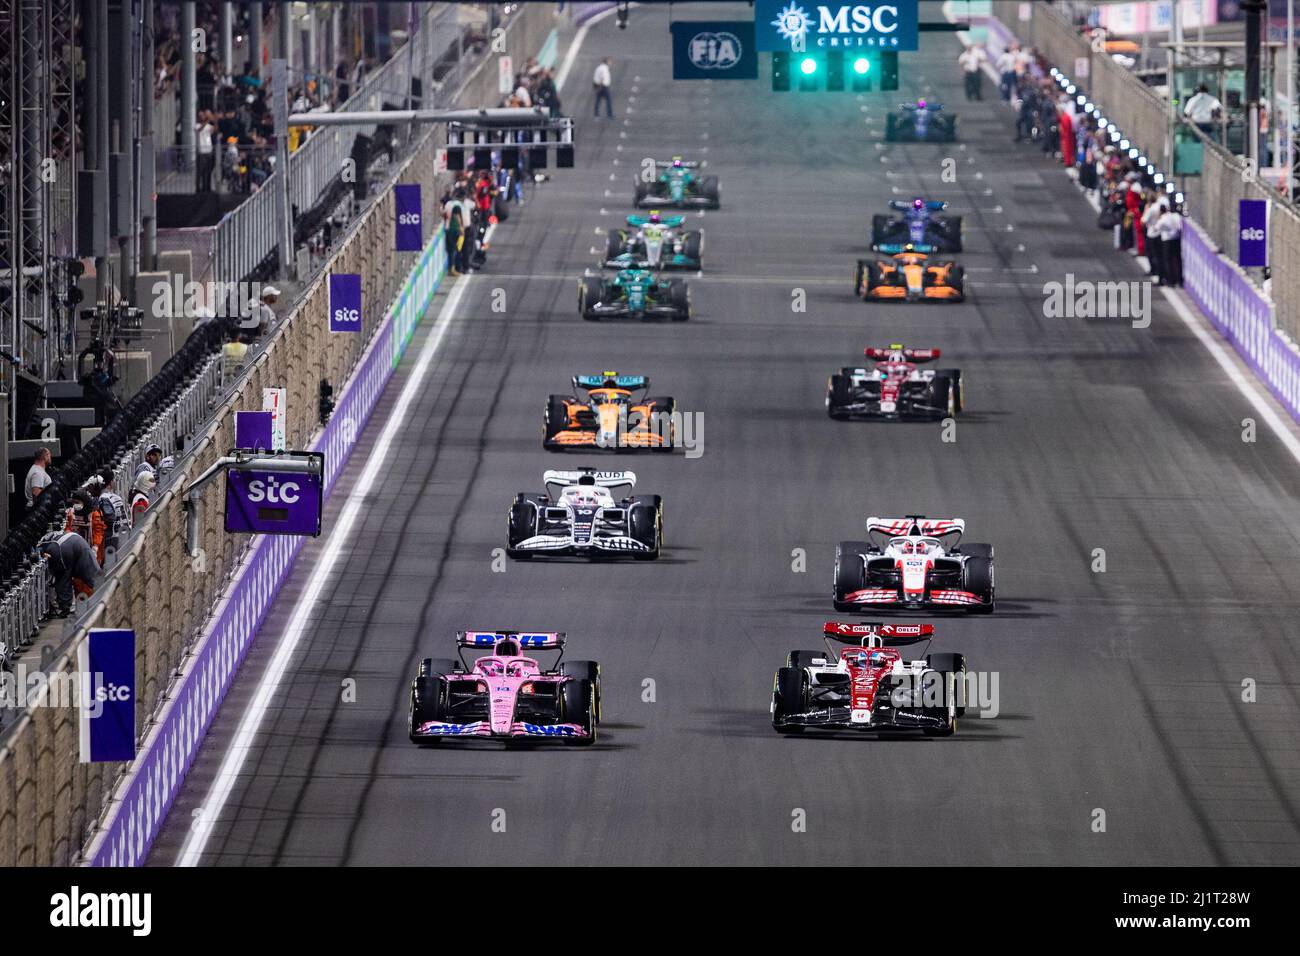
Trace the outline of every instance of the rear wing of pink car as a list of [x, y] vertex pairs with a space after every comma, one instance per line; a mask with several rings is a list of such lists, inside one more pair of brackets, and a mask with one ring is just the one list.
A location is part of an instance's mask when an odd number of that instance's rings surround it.
[[555, 649], [563, 649], [565, 642], [566, 632], [547, 632], [498, 630], [496, 631], [465, 631], [456, 633], [457, 648], [468, 648], [491, 649], [502, 639], [509, 638], [517, 641], [522, 650]]

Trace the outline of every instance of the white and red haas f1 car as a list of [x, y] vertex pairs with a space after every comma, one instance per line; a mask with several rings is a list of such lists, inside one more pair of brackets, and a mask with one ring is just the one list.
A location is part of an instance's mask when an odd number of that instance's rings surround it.
[[977, 613], [990, 613], [995, 609], [993, 551], [991, 544], [959, 543], [966, 526], [961, 518], [928, 518], [919, 514], [899, 518], [868, 517], [866, 524], [869, 541], [844, 541], [837, 544], [833, 594], [835, 610], [850, 611], [863, 608], [913, 610], [962, 610]]
[[[920, 730], [930, 736], [949, 736], [955, 732], [957, 719], [964, 714], [966, 701], [966, 663], [962, 654], [928, 654], [921, 659], [905, 660], [896, 648], [932, 640], [933, 624], [826, 623], [822, 632], [827, 651], [795, 650], [789, 653], [786, 666], [775, 671], [771, 709], [773, 728], [781, 734], [800, 734], [807, 730], [884, 732]], [[831, 642], [847, 645], [836, 650]]]
[[957, 415], [963, 410], [963, 393], [960, 369], [920, 369], [920, 365], [937, 359], [942, 355], [939, 349], [907, 348], [900, 344], [892, 344], [887, 347], [867, 347], [863, 354], [876, 363], [871, 367], [845, 367], [829, 378], [826, 406], [831, 419], [863, 418], [940, 420]]
[[[491, 738], [500, 740], [547, 741], [583, 745], [595, 743], [600, 715], [600, 667], [595, 661], [563, 661], [564, 632], [468, 631], [456, 635], [458, 659], [424, 659], [410, 688], [409, 735], [413, 743], [426, 744], [446, 739]], [[553, 667], [547, 669], [525, 654], [525, 650], [559, 651]], [[464, 650], [488, 651], [467, 664]]]

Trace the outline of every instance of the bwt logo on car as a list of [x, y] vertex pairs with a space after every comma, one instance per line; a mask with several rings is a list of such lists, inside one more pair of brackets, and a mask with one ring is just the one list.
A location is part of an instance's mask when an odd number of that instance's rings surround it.
[[688, 45], [689, 61], [697, 68], [706, 70], [715, 69], [722, 70], [734, 68], [740, 60], [743, 53], [743, 46], [737, 36], [728, 32], [702, 32], [692, 37]]
[[257, 503], [262, 502], [292, 504], [297, 503], [301, 497], [301, 486], [295, 482], [280, 482], [273, 477], [265, 481], [255, 479], [249, 482], [247, 498], [250, 502]]

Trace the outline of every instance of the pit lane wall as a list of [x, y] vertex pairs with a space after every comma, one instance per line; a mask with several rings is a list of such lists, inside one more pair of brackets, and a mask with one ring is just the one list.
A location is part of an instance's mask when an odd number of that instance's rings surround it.
[[[1228, 340], [1293, 418], [1300, 422], [1300, 351], [1295, 342], [1300, 333], [1300, 212], [1255, 177], [1245, 174], [1244, 161], [1201, 136], [1204, 151], [1201, 176], [1181, 178], [1193, 218], [1187, 218], [1183, 237], [1184, 289], [1216, 329]], [[1012, 38], [1036, 49], [1092, 99], [1134, 144], [1153, 157], [1167, 156], [1171, 150], [1168, 102], [1105, 52], [1093, 50], [1088, 41], [1061, 11], [1046, 3], [1026, 3], [1019, 0], [991, 0], [987, 25], [988, 54], [994, 58]], [[1236, 253], [1239, 199], [1262, 199], [1270, 201], [1270, 250], [1273, 278], [1268, 295], [1230, 257]], [[961, 4], [950, 11], [961, 13]]]
[[[209, 426], [186, 452], [148, 513], [130, 552], [101, 581], [81, 629], [44, 669], [49, 676], [75, 673], [75, 646], [90, 627], [134, 628], [137, 635], [136, 684], [137, 759], [131, 764], [79, 764], [77, 711], [73, 707], [34, 706], [13, 722], [0, 743], [0, 865], [142, 864], [206, 731], [300, 547], [298, 538], [226, 536], [218, 492], [210, 489], [200, 534], [201, 558], [187, 557], [180, 490], [234, 445], [234, 411], [260, 409], [263, 387], [287, 387], [286, 447], [325, 450], [327, 490], [334, 482], [442, 277], [445, 266], [439, 226], [422, 253], [394, 253], [395, 199], [388, 187], [355, 222], [322, 273], [309, 285], [212, 415]], [[361, 273], [366, 314], [361, 335], [329, 334], [327, 317], [328, 273]], [[505, 29], [506, 52], [518, 65], [541, 49], [561, 24], [551, 5], [524, 4]], [[447, 175], [436, 173], [436, 154], [446, 137], [440, 126], [428, 132], [393, 181], [423, 183], [423, 221], [439, 223], [438, 197]], [[497, 56], [488, 56], [460, 90], [461, 105], [497, 105]], [[336, 387], [337, 404], [327, 429], [319, 430], [317, 399], [322, 378]]]

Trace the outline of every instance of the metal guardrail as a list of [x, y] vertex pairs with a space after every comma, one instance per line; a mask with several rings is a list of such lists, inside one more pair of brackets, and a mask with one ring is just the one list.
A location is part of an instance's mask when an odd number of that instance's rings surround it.
[[[168, 454], [183, 450], [209, 417], [224, 391], [223, 360], [219, 353], [212, 356], [184, 386], [174, 400], [161, 411], [142, 432], [136, 442], [121, 455], [112, 467], [116, 492], [128, 500], [135, 473], [151, 444], [157, 444]], [[50, 608], [49, 591], [52, 585], [47, 576], [45, 561], [33, 560], [0, 592], [0, 666], [6, 666], [32, 641]], [[118, 551], [124, 554], [131, 532], [119, 535]]]
[[[425, 106], [439, 101], [439, 97], [456, 88], [464, 72], [464, 57], [458, 57], [454, 71], [433, 82], [434, 67], [440, 51], [434, 44], [449, 37], [454, 41], [458, 32], [447, 28], [460, 16], [455, 4], [432, 6], [425, 14], [413, 38], [414, 65], [409, 62], [407, 46], [400, 47], [386, 63], [367, 74], [361, 87], [339, 110], [347, 112], [381, 110], [386, 99], [401, 102], [409, 88], [409, 71], [413, 68], [424, 92]], [[276, 248], [278, 233], [276, 220], [277, 200], [276, 191], [281, 189], [278, 170], [248, 200], [222, 218], [216, 227], [214, 281], [238, 282], [248, 276]], [[337, 179], [351, 155], [357, 135], [373, 133], [373, 127], [332, 127], [315, 129], [289, 158], [290, 182], [290, 203], [301, 213], [315, 206], [332, 182]]]

